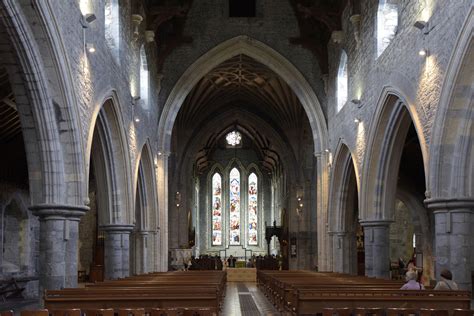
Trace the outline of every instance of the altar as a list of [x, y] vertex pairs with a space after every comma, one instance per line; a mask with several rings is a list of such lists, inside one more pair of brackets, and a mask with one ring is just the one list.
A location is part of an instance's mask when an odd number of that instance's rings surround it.
[[227, 275], [227, 281], [230, 282], [256, 282], [256, 275], [257, 269], [255, 268], [228, 268], [226, 269]]

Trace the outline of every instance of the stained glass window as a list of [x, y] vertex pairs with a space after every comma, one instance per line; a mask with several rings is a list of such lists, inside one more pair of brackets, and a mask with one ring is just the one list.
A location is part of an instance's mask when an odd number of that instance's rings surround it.
[[217, 173], [215, 173], [212, 178], [212, 245], [222, 245], [222, 185], [221, 176]]
[[226, 140], [228, 145], [232, 146], [236, 146], [240, 144], [241, 142], [242, 137], [240, 133], [237, 131], [232, 131], [226, 135]]
[[248, 185], [248, 223], [249, 227], [248, 234], [248, 245], [258, 245], [258, 179], [255, 173], [253, 173], [249, 176]]
[[230, 222], [230, 236], [229, 245], [240, 245], [240, 205], [241, 201], [240, 182], [240, 172], [235, 168], [233, 168], [230, 173], [229, 181], [230, 183], [230, 214], [229, 218]]

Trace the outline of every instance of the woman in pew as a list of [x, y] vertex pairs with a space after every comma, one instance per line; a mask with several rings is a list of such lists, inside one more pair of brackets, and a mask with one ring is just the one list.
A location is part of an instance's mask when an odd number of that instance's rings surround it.
[[452, 279], [452, 274], [449, 270], [445, 269], [443, 269], [440, 275], [441, 279], [436, 285], [434, 289], [435, 290], [457, 290], [459, 289], [457, 284]]
[[423, 285], [420, 283], [416, 281], [417, 277], [417, 272], [413, 270], [411, 270], [406, 273], [406, 280], [407, 282], [399, 289], [404, 290], [423, 290], [425, 289]]

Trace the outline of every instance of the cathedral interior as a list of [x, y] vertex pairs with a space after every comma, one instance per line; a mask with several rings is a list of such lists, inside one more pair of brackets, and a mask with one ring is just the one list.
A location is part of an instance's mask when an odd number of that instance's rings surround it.
[[400, 263], [412, 260], [423, 272], [425, 286], [435, 283], [443, 269], [449, 269], [460, 288], [472, 291], [474, 275], [474, 6], [471, 0], [32, 0], [0, 0], [0, 250], [0, 280], [16, 279], [24, 286], [23, 297], [38, 298], [44, 289], [52, 290], [78, 286], [78, 282], [118, 279], [134, 275], [183, 269], [191, 257], [234, 257], [243, 262], [256, 257], [273, 257], [282, 270], [329, 271], [383, 279], [400, 279]]

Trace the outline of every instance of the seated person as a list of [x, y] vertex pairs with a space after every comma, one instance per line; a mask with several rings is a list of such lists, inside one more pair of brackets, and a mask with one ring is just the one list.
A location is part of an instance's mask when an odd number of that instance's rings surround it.
[[412, 270], [409, 270], [406, 274], [406, 280], [407, 282], [399, 289], [404, 290], [423, 290], [425, 289], [423, 285], [420, 283], [416, 281], [417, 277], [417, 272]]
[[434, 289], [435, 290], [457, 290], [459, 289], [457, 284], [452, 279], [452, 273], [447, 269], [443, 269], [441, 272], [440, 276], [441, 278], [436, 285]]

